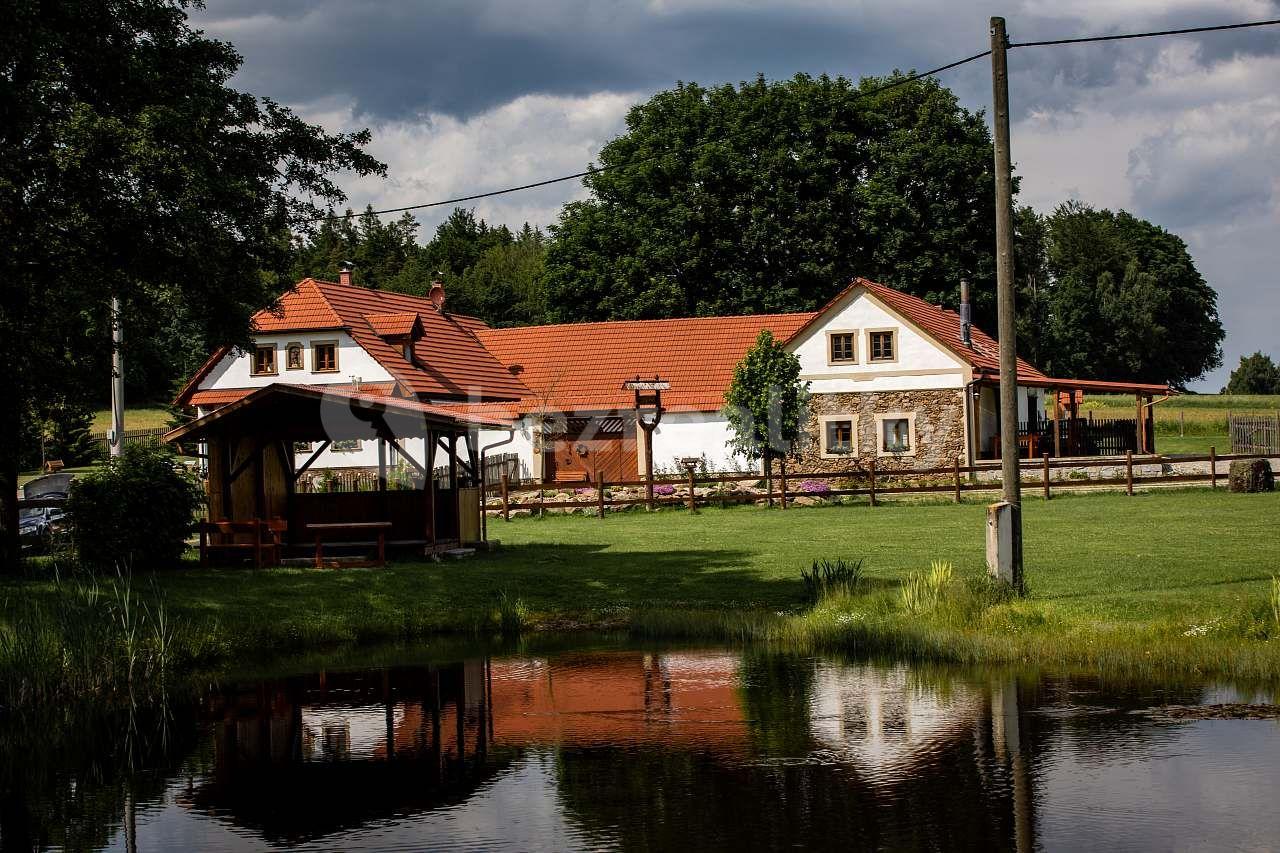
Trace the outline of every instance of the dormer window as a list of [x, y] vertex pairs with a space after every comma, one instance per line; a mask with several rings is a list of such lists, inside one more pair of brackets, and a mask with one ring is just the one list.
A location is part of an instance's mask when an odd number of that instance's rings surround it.
[[406, 361], [413, 365], [416, 365], [413, 343], [411, 340], [406, 340], [402, 345], [402, 353]]
[[276, 349], [274, 345], [259, 345], [254, 349], [252, 374], [256, 376], [265, 375], [273, 375], [277, 373], [276, 362]]
[[337, 351], [337, 342], [314, 342], [313, 347], [313, 363], [312, 372], [318, 373], [325, 372], [337, 372], [338, 368]]
[[302, 344], [294, 342], [287, 345], [286, 350], [286, 370], [299, 370], [303, 368], [303, 349]]

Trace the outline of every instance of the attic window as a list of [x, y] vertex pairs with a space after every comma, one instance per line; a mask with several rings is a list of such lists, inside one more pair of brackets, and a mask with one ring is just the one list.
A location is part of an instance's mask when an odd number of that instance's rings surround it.
[[828, 332], [829, 350], [829, 364], [852, 363], [857, 363], [857, 333], [852, 331], [846, 332], [834, 332]]
[[869, 348], [869, 362], [893, 362], [897, 360], [896, 351], [896, 330], [873, 330], [868, 332]]
[[336, 372], [338, 368], [336, 342], [315, 342], [313, 346], [313, 372]]
[[252, 374], [256, 375], [273, 375], [277, 373], [276, 364], [276, 349], [274, 345], [255, 346]]
[[406, 340], [402, 345], [402, 353], [405, 359], [411, 364], [416, 365], [413, 342], [410, 340]]

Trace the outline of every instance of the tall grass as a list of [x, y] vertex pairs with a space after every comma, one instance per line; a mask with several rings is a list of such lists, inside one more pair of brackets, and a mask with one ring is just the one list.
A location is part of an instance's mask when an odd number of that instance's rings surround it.
[[809, 570], [802, 569], [801, 574], [807, 600], [812, 604], [816, 604], [826, 597], [834, 595], [852, 594], [856, 591], [861, 580], [863, 561], [849, 562], [842, 559], [833, 560], [822, 559], [813, 561]]
[[43, 603], [24, 601], [9, 609], [10, 621], [0, 632], [0, 701], [12, 707], [121, 692], [133, 694], [161, 687], [177, 662], [178, 630], [158, 595], [152, 604], [144, 603], [135, 591], [128, 575], [110, 579], [90, 577], [69, 581], [55, 580], [55, 594]]

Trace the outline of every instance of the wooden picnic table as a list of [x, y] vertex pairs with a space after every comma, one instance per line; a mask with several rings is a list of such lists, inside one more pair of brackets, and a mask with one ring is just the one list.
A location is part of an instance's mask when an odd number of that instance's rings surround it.
[[381, 567], [385, 565], [385, 554], [386, 532], [393, 525], [388, 521], [377, 521], [373, 522], [340, 522], [307, 524], [305, 528], [315, 534], [315, 565], [318, 569], [324, 566], [323, 551], [324, 535], [330, 533], [376, 532], [377, 555], [375, 560], [365, 561], [350, 561], [343, 564], [349, 566], [374, 566]]

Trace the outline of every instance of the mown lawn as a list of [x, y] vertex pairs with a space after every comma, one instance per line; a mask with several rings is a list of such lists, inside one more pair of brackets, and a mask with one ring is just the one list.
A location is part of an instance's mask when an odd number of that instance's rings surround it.
[[[591, 622], [616, 619], [631, 608], [793, 609], [804, 603], [800, 570], [820, 558], [864, 559], [867, 574], [891, 583], [939, 558], [953, 562], [960, 573], [981, 573], [984, 562], [984, 506], [975, 503], [897, 504], [781, 509], [705, 509], [693, 516], [682, 510], [610, 515], [604, 520], [578, 515], [490, 522], [490, 537], [502, 540], [501, 550], [454, 563], [400, 562], [378, 569], [186, 569], [157, 575], [158, 588], [177, 615], [194, 620], [215, 618], [225, 627], [255, 631], [271, 625], [294, 626], [299, 636], [309, 633], [306, 624], [334, 620], [397, 619], [424, 626], [467, 628], [485, 621], [500, 594], [521, 599], [535, 621]], [[1100, 620], [1129, 620], [1171, 616], [1193, 620], [1205, 613], [1266, 596], [1271, 574], [1280, 570], [1280, 494], [1238, 495], [1204, 489], [1136, 495], [1072, 495], [1025, 503], [1025, 548], [1028, 584], [1033, 597], [1069, 613]]]
[[[148, 626], [159, 602], [174, 634], [168, 653], [183, 668], [222, 664], [289, 648], [416, 637], [438, 632], [496, 631], [506, 619], [521, 629], [627, 628], [654, 636], [773, 640], [931, 659], [1193, 672], [1251, 679], [1280, 679], [1280, 613], [1272, 605], [1272, 575], [1280, 571], [1280, 494], [1239, 495], [1205, 489], [1138, 494], [1080, 494], [1024, 502], [1028, 598], [1011, 599], [976, 582], [984, 576], [984, 507], [978, 503], [897, 503], [770, 510], [753, 507], [612, 514], [603, 520], [579, 516], [490, 522], [490, 536], [502, 540], [501, 550], [461, 561], [394, 563], [384, 569], [206, 569], [190, 566], [132, 579]], [[70, 591], [45, 577], [0, 582], [0, 631], [13, 637], [38, 631], [52, 639], [52, 659], [92, 659], [92, 648], [68, 656], [55, 645], [80, 635], [81, 616], [55, 616]], [[864, 560], [865, 578], [852, 594], [808, 601], [799, 572], [821, 558]], [[929, 612], [911, 610], [899, 592], [902, 581], [939, 559], [953, 563], [956, 577]], [[101, 594], [113, 581], [96, 580], [97, 594], [71, 589], [95, 611], [120, 596]], [[25, 628], [13, 622], [35, 604], [45, 614]]]

